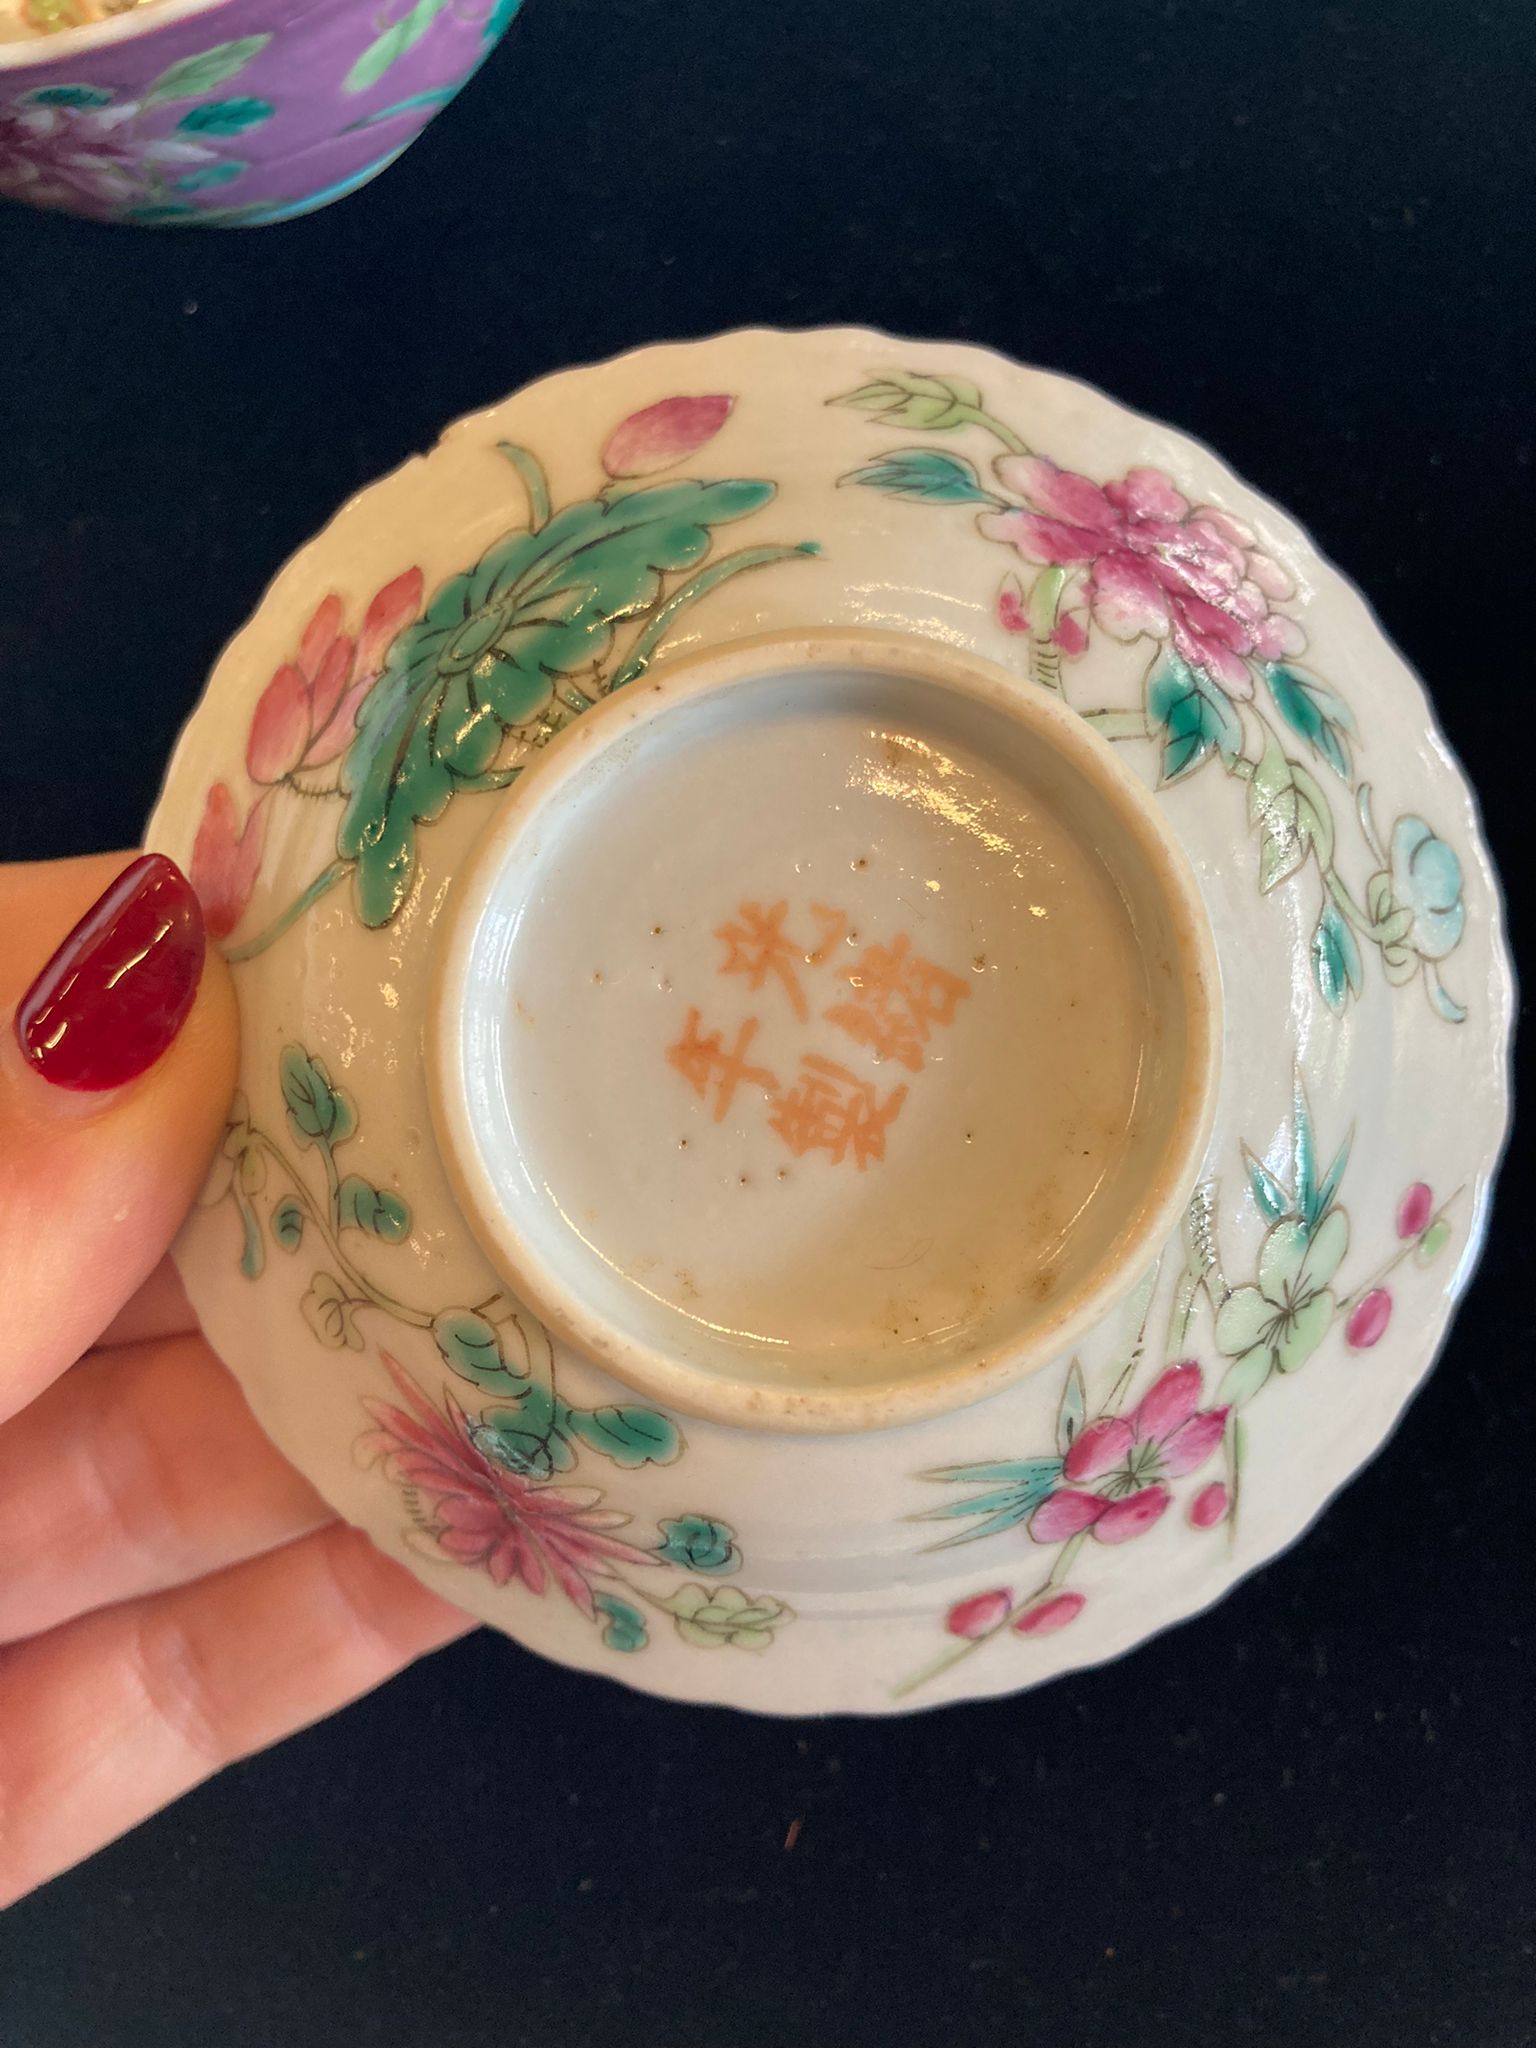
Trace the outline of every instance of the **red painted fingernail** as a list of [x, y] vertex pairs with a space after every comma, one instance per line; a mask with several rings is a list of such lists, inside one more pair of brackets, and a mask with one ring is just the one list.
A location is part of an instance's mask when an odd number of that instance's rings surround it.
[[145, 1071], [167, 1051], [192, 1007], [201, 976], [206, 946], [202, 912], [189, 882], [171, 860], [153, 853], [134, 860], [112, 883], [66, 938], [17, 1006], [15, 1033], [30, 1067], [49, 1083], [76, 1091], [98, 1091], [120, 1086]]

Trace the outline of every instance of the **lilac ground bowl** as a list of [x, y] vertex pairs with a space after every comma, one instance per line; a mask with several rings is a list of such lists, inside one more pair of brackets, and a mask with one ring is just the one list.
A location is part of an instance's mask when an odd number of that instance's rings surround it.
[[252, 226], [284, 220], [343, 197], [388, 166], [473, 74], [515, 16], [520, 0], [159, 0], [159, 4], [49, 38], [0, 44], [0, 196], [100, 220], [147, 225]]

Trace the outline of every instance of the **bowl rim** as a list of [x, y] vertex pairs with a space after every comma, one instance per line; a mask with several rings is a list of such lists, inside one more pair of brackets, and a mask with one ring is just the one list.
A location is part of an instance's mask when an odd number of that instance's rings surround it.
[[0, 71], [67, 67], [77, 53], [93, 52], [143, 37], [182, 21], [232, 5], [234, 0], [152, 0], [150, 4], [99, 21], [45, 35], [0, 43]]

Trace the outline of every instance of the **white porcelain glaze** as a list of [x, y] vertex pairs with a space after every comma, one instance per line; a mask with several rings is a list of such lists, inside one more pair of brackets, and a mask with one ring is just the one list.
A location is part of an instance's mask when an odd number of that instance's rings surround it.
[[454, 886], [427, 1042], [437, 1126], [465, 1213], [519, 1298], [634, 1387], [689, 1412], [757, 1428], [842, 1429], [888, 1426], [983, 1398], [1048, 1358], [1128, 1291], [1183, 1213], [1210, 1129], [1219, 1041], [1218, 977], [1196, 882], [1144, 790], [1089, 728], [1046, 692], [1021, 693], [1009, 672], [922, 640], [865, 633], [765, 639], [655, 668], [560, 733], [507, 796]]
[[[1510, 988], [1498, 902], [1471, 799], [1412, 679], [1357, 595], [1290, 522], [1196, 444], [1076, 384], [973, 350], [848, 331], [724, 336], [561, 374], [450, 430], [436, 449], [365, 492], [285, 568], [222, 660], [174, 758], [150, 841], [194, 868], [237, 968], [245, 1081], [221, 1171], [178, 1253], [197, 1310], [273, 1436], [337, 1507], [441, 1591], [545, 1653], [664, 1693], [774, 1711], [884, 1711], [1022, 1686], [1115, 1653], [1212, 1600], [1295, 1535], [1382, 1440], [1432, 1358], [1475, 1255], [1505, 1121]], [[1147, 789], [1197, 875], [1221, 969], [1227, 1014], [1216, 1112], [1194, 1202], [1149, 1273], [1055, 1357], [990, 1398], [888, 1429], [806, 1435], [668, 1415], [544, 1326], [513, 1294], [457, 1202], [428, 1101], [429, 993], [451, 948], [456, 892], [522, 798], [508, 776], [597, 700], [759, 635], [873, 630], [979, 658], [1087, 718]], [[569, 982], [559, 1106], [527, 1146], [565, 1153], [589, 1076], [593, 1131], [631, 1175], [658, 1130], [719, 1142], [722, 1130], [650, 1033], [625, 1084], [598, 959]], [[729, 814], [723, 855], [684, 793], [667, 877], [688, 877], [690, 939], [670, 953], [626, 937], [623, 971], [735, 992], [707, 942], [768, 890], [770, 835]], [[573, 852], [568, 917], [546, 887], [526, 927], [581, 959], [607, 920], [640, 921], [639, 809], [605, 818], [623, 868], [611, 881]], [[824, 1324], [830, 1271], [813, 1272], [812, 1299], [776, 1307], [801, 1356]], [[973, 994], [932, 1037], [990, 1052]], [[884, 914], [862, 872], [848, 867], [848, 917]], [[758, 1126], [736, 1136], [750, 1182], [773, 1156]], [[943, 1076], [947, 1119], [982, 1062]], [[617, 1223], [628, 1245], [646, 1214], [633, 1198]]]

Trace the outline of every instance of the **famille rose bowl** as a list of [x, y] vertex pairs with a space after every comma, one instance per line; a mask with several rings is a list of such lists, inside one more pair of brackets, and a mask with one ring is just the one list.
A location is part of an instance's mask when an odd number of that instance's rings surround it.
[[144, 225], [253, 226], [288, 219], [343, 197], [386, 168], [475, 72], [515, 17], [517, 0], [155, 0], [151, 4], [54, 35], [0, 42], [0, 196], [97, 220]]
[[847, 331], [733, 334], [559, 374], [448, 430], [436, 448], [360, 494], [286, 567], [222, 658], [174, 756], [148, 837], [192, 874], [241, 996], [243, 1092], [178, 1256], [196, 1311], [277, 1443], [339, 1510], [448, 1598], [545, 1654], [666, 1695], [777, 1712], [884, 1712], [1015, 1689], [1112, 1655], [1205, 1606], [1294, 1537], [1385, 1438], [1432, 1359], [1475, 1259], [1506, 1119], [1511, 980], [1475, 806], [1414, 681], [1349, 583], [1205, 449], [1080, 385], [973, 349]]

